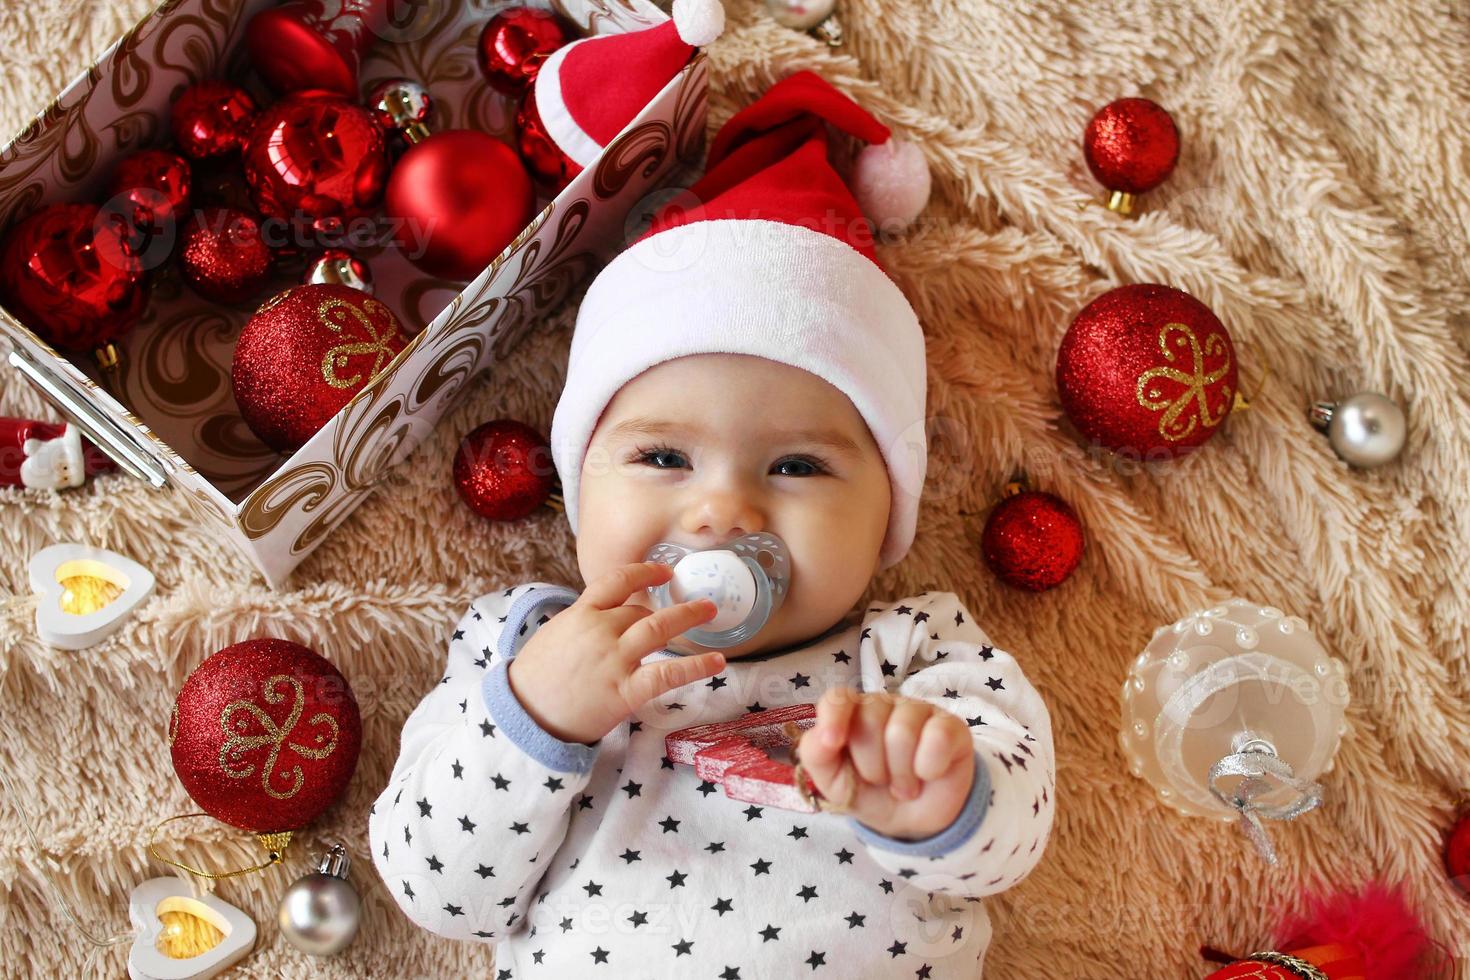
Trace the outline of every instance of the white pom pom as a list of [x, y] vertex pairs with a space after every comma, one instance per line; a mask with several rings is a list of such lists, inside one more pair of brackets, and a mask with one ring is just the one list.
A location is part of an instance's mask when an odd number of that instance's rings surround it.
[[891, 138], [884, 143], [866, 146], [857, 156], [850, 183], [854, 196], [877, 231], [899, 233], [908, 229], [927, 203], [931, 188], [931, 178], [925, 157], [916, 145]]
[[720, 0], [673, 0], [672, 15], [677, 33], [684, 42], [695, 47], [708, 45], [718, 38], [724, 30], [725, 16]]

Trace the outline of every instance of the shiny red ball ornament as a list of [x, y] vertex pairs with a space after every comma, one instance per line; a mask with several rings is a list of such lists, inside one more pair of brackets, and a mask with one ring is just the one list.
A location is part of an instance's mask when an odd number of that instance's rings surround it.
[[477, 275], [513, 241], [535, 215], [535, 193], [525, 166], [509, 146], [489, 134], [473, 130], [450, 130], [433, 134], [408, 149], [395, 166], [385, 194], [384, 211], [395, 223], [395, 243], [413, 264], [432, 275], [449, 280], [468, 280]]
[[516, 95], [530, 83], [548, 56], [574, 38], [574, 33], [563, 20], [550, 11], [526, 7], [503, 10], [489, 20], [479, 36], [476, 56], [481, 70], [490, 86], [505, 95]]
[[550, 136], [537, 108], [533, 86], [528, 86], [518, 108], [515, 120], [518, 150], [527, 168], [536, 179], [553, 194], [558, 193], [582, 172], [583, 168], [562, 150]]
[[1164, 181], [1172, 172], [1179, 156], [1180, 144], [1178, 130], [1170, 114], [1153, 101], [1142, 98], [1123, 98], [1104, 106], [1092, 117], [1084, 132], [1083, 147], [1087, 164], [1098, 181], [1113, 193], [1108, 206], [1125, 214], [1131, 211], [1133, 196], [1152, 189]]
[[223, 303], [239, 303], [257, 294], [267, 284], [272, 272], [272, 253], [265, 242], [259, 222], [250, 213], [223, 207], [211, 207], [198, 210], [185, 224], [180, 247], [180, 271], [187, 284], [204, 298]]
[[308, 89], [323, 89], [354, 100], [358, 95], [358, 73], [362, 58], [386, 29], [389, 0], [296, 0], [256, 12], [246, 27], [245, 40], [252, 64], [277, 93], [285, 94]]
[[317, 231], [341, 230], [343, 223], [368, 213], [379, 204], [389, 168], [384, 133], [371, 111], [329, 92], [307, 91], [284, 98], [262, 112], [250, 134], [243, 161], [255, 204], [262, 215], [291, 222], [301, 219]]
[[136, 229], [145, 230], [151, 235], [160, 235], [186, 216], [189, 210], [192, 178], [189, 162], [179, 155], [161, 150], [143, 150], [123, 158], [114, 170], [106, 192], [108, 208], [118, 210], [130, 219]]
[[49, 345], [75, 352], [93, 350], [125, 334], [141, 316], [148, 299], [148, 277], [125, 216], [104, 212], [92, 204], [55, 204], [42, 208], [10, 229], [0, 247], [0, 301]]
[[1446, 841], [1444, 856], [1446, 870], [1452, 883], [1466, 896], [1470, 898], [1470, 804], [1461, 807], [1457, 820]]
[[183, 155], [193, 160], [201, 160], [226, 156], [240, 151], [246, 143], [257, 113], [256, 101], [244, 90], [223, 80], [207, 79], [188, 87], [175, 102], [171, 111], [171, 127], [175, 141]]
[[361, 745], [361, 724], [358, 706], [347, 680], [334, 665], [308, 647], [285, 639], [257, 638], [234, 644], [212, 654], [190, 673], [176, 699], [166, 730], [173, 767], [187, 793], [203, 810], [224, 823], [256, 833], [275, 833], [303, 828], [343, 796], [354, 773]]
[[383, 303], [358, 290], [335, 284], [310, 284], [289, 288], [265, 303], [244, 326], [236, 345], [231, 368], [233, 392], [245, 422], [262, 442], [280, 452], [293, 452], [301, 447], [392, 361], [408, 342], [397, 317]]
[[996, 505], [987, 520], [982, 536], [981, 549], [986, 563], [1001, 580], [1012, 586], [1033, 591], [1044, 591], [1059, 585], [1068, 578], [1080, 562], [1084, 548], [1083, 530], [1075, 512], [1066, 502], [1051, 494], [1038, 491], [1021, 491], [1006, 498]]
[[1192, 451], [1214, 435], [1234, 405], [1237, 388], [1237, 363], [1230, 334], [1207, 306], [1181, 290], [1158, 284], [1134, 284], [1116, 288], [1094, 299], [1077, 314], [1061, 342], [1056, 363], [1056, 381], [1063, 409], [1074, 425], [1088, 439], [1117, 453], [1159, 462]]
[[527, 516], [546, 501], [556, 484], [556, 472], [548, 442], [537, 430], [517, 420], [499, 419], [482, 424], [463, 438], [453, 461], [453, 478], [460, 496], [471, 509], [485, 518], [496, 521], [511, 521]]

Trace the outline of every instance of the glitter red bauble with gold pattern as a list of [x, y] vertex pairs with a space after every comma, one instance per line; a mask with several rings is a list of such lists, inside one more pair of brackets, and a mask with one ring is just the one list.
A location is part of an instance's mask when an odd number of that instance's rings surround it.
[[1102, 107], [1090, 120], [1084, 132], [1083, 147], [1087, 165], [1099, 182], [1115, 194], [1109, 206], [1126, 214], [1131, 208], [1131, 196], [1149, 191], [1164, 181], [1172, 173], [1180, 152], [1179, 132], [1170, 114], [1156, 103], [1144, 98], [1122, 98]]
[[370, 213], [381, 199], [388, 172], [385, 134], [371, 111], [326, 91], [304, 91], [280, 100], [261, 113], [249, 137], [242, 162], [257, 209], [266, 217], [294, 221], [300, 215], [308, 226], [318, 230], [340, 230], [343, 223]]
[[516, 420], [500, 419], [482, 424], [463, 438], [453, 461], [453, 478], [460, 496], [471, 509], [490, 520], [503, 521], [516, 520], [529, 514], [546, 501], [556, 483], [555, 468], [549, 444], [534, 428]]
[[236, 345], [231, 370], [233, 392], [245, 422], [261, 441], [280, 452], [292, 452], [301, 447], [392, 361], [408, 342], [398, 319], [387, 306], [360, 290], [334, 284], [308, 284], [287, 289], [263, 305], [244, 326]]
[[1006, 498], [994, 507], [988, 518], [982, 535], [981, 550], [986, 563], [1001, 580], [1017, 588], [1042, 591], [1056, 587], [1068, 578], [1080, 562], [1084, 548], [1083, 530], [1075, 512], [1066, 502], [1051, 494], [1038, 491], [1022, 491]]
[[191, 288], [205, 298], [224, 303], [240, 303], [256, 295], [269, 281], [273, 268], [273, 255], [264, 240], [260, 223], [251, 214], [224, 207], [209, 207], [198, 210], [184, 225], [181, 240], [179, 261], [181, 274]]
[[301, 829], [342, 797], [355, 771], [361, 740], [360, 711], [346, 678], [328, 661], [304, 645], [283, 639], [259, 638], [237, 643], [212, 654], [190, 673], [177, 697], [166, 728], [173, 766], [184, 788], [202, 809], [222, 822], [259, 834]]
[[547, 131], [536, 104], [534, 86], [528, 86], [518, 108], [515, 121], [518, 149], [530, 173], [544, 186], [553, 193], [558, 193], [582, 172], [583, 168], [573, 160], [556, 144]]
[[1154, 462], [1183, 455], [1212, 438], [1234, 406], [1237, 389], [1237, 364], [1231, 335], [1208, 307], [1180, 289], [1154, 284], [1134, 284], [1116, 288], [1092, 300], [1075, 317], [1061, 343], [1056, 363], [1056, 382], [1064, 411], [1084, 437], [1116, 453]]
[[481, 71], [492, 88], [506, 95], [516, 95], [533, 81], [537, 72], [548, 56], [567, 43], [575, 36], [571, 28], [560, 18], [550, 11], [525, 7], [503, 10], [487, 22], [478, 39], [477, 58]]
[[92, 204], [54, 204], [33, 213], [11, 228], [0, 245], [0, 301], [48, 344], [78, 353], [100, 347], [129, 331], [145, 309], [148, 296], [147, 273], [133, 243], [129, 218], [115, 212], [104, 212]]
[[222, 157], [238, 152], [244, 147], [256, 117], [257, 107], [253, 98], [241, 88], [223, 80], [206, 79], [187, 87], [173, 105], [171, 111], [171, 129], [181, 153], [194, 161]]

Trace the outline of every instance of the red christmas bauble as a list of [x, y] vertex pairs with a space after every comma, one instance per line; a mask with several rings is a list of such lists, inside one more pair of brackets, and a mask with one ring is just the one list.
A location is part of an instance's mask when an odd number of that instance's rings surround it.
[[161, 150], [143, 150], [123, 158], [114, 171], [107, 190], [107, 208], [120, 210], [132, 223], [134, 228], [147, 231], [150, 236], [164, 234], [167, 228], [186, 216], [189, 209], [191, 189], [191, 169], [188, 161], [176, 154]]
[[336, 284], [311, 284], [292, 287], [273, 297], [254, 314], [241, 331], [232, 360], [232, 387], [244, 421], [262, 442], [280, 452], [293, 452], [303, 445], [394, 359], [408, 342], [397, 317], [383, 303], [358, 290]]
[[488, 83], [499, 92], [509, 95], [517, 94], [531, 82], [547, 57], [574, 37], [572, 30], [552, 12], [533, 8], [514, 8], [501, 11], [489, 20], [479, 36], [477, 51], [478, 64]]
[[1085, 129], [1083, 145], [1086, 162], [1094, 175], [1107, 189], [1132, 194], [1143, 193], [1155, 187], [1169, 176], [1177, 162], [1180, 146], [1178, 130], [1168, 112], [1150, 100], [1142, 98], [1123, 98], [1104, 106], [1092, 118]]
[[253, 66], [278, 93], [284, 94], [307, 89], [324, 89], [352, 99], [358, 96], [358, 72], [362, 57], [385, 30], [389, 0], [296, 0], [256, 12], [246, 27], [245, 39]]
[[362, 738], [359, 709], [347, 680], [329, 661], [303, 645], [283, 639], [258, 638], [231, 645], [211, 655], [190, 673], [178, 695], [166, 729], [174, 769], [190, 797], [206, 812], [223, 822], [259, 834], [301, 829], [342, 797], [355, 770]]
[[988, 518], [982, 535], [981, 548], [984, 559], [995, 574], [1009, 585], [1034, 591], [1044, 591], [1061, 584], [1078, 567], [1084, 548], [1084, 535], [1075, 511], [1064, 501], [1052, 494], [1036, 491], [1022, 491], [1006, 498], [995, 506]]
[[514, 151], [503, 142], [483, 132], [471, 130], [446, 130], [432, 135], [410, 147], [395, 166], [385, 195], [384, 212], [395, 221], [395, 242], [409, 260], [429, 274], [447, 279], [468, 280], [479, 273], [512, 242], [534, 216], [535, 194], [529, 175]]
[[181, 273], [186, 282], [203, 297], [222, 303], [237, 303], [249, 299], [265, 286], [272, 273], [272, 253], [265, 243], [259, 222], [249, 213], [222, 207], [210, 207], [198, 210], [186, 224], [182, 235], [179, 261]]
[[1459, 814], [1457, 820], [1446, 841], [1444, 857], [1446, 869], [1451, 881], [1461, 892], [1470, 898], [1470, 807], [1464, 807]]
[[460, 496], [471, 509], [490, 520], [511, 521], [528, 515], [545, 502], [555, 485], [555, 469], [549, 445], [537, 430], [517, 420], [501, 419], [482, 424], [464, 437], [453, 461], [453, 478]]
[[1181, 290], [1157, 284], [1134, 284], [1116, 288], [1094, 299], [1077, 314], [1060, 344], [1056, 368], [1057, 386], [1065, 412], [1083, 436], [1113, 451], [1158, 460], [1184, 455], [1212, 437], [1233, 407], [1237, 384], [1237, 365], [1230, 334], [1207, 306]]
[[380, 201], [388, 169], [385, 136], [372, 112], [326, 91], [307, 91], [284, 98], [261, 113], [249, 137], [244, 156], [245, 171], [258, 211], [268, 217], [293, 221], [300, 214], [317, 230], [340, 230], [342, 223], [370, 212]]
[[547, 131], [536, 104], [533, 86], [528, 86], [518, 108], [515, 121], [519, 151], [530, 173], [553, 193], [558, 193], [582, 172], [583, 168], [573, 160], [556, 144]]
[[205, 79], [187, 88], [175, 102], [171, 111], [171, 129], [181, 153], [190, 159], [200, 160], [228, 155], [241, 150], [245, 144], [256, 116], [256, 102], [246, 91], [230, 83], [216, 79]]
[[99, 347], [129, 331], [146, 307], [148, 295], [147, 273], [132, 241], [126, 217], [115, 213], [105, 213], [92, 204], [55, 204], [41, 209], [12, 227], [0, 248], [0, 299], [46, 342], [69, 351], [85, 351]]

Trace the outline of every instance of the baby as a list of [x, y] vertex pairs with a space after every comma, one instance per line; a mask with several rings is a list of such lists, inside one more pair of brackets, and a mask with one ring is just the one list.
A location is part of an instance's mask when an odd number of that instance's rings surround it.
[[[413, 922], [444, 937], [497, 944], [497, 977], [782, 978], [821, 972], [842, 977], [979, 977], [992, 930], [981, 898], [1010, 888], [1034, 868], [1048, 840], [1054, 809], [1054, 754], [1048, 710], [1013, 658], [994, 647], [953, 592], [930, 592], [854, 610], [877, 572], [899, 562], [912, 543], [926, 466], [924, 339], [914, 312], [873, 254], [870, 225], [827, 157], [827, 122], [873, 145], [888, 141], [887, 129], [815, 75], [801, 71], [734, 116], [711, 144], [707, 175], [691, 189], [698, 206], [664, 208], [648, 233], [608, 264], [583, 299], [551, 439], [585, 591], [534, 581], [475, 598], [450, 639], [444, 676], [406, 720], [396, 764], [368, 819], [373, 859], [386, 887]], [[794, 752], [809, 780], [803, 808], [739, 800], [671, 755], [670, 732], [814, 703]], [[785, 563], [762, 564], [769, 602], [735, 609], [740, 628], [715, 628], [716, 605], [704, 597], [658, 604], [652, 592], [675, 577], [658, 546], [714, 553], [755, 539], [784, 545]]]

